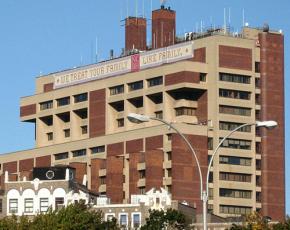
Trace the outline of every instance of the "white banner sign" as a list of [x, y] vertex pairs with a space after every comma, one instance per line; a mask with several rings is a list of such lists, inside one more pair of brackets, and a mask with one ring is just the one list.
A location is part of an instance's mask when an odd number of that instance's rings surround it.
[[148, 68], [168, 63], [175, 62], [181, 60], [192, 58], [194, 54], [193, 49], [193, 42], [187, 42], [168, 47], [141, 53], [126, 57], [104, 62], [66, 71], [61, 72], [54, 74], [54, 88], [60, 88], [68, 86], [82, 83], [90, 81], [118, 75], [130, 72], [134, 72]]

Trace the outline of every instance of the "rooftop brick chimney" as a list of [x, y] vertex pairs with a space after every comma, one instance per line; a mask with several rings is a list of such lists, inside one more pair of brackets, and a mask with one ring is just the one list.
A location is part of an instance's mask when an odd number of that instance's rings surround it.
[[170, 7], [166, 8], [162, 5], [161, 8], [152, 12], [152, 49], [160, 48], [172, 45], [175, 43], [176, 27], [176, 12], [170, 9]]
[[146, 50], [146, 19], [141, 17], [127, 17], [125, 21], [125, 49], [126, 51], [134, 49], [142, 50]]

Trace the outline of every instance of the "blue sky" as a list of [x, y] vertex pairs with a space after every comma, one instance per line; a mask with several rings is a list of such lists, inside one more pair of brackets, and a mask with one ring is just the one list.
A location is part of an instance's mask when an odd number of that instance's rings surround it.
[[[51, 0], [47, 1], [41, 0], [0, 0], [0, 106], [1, 110], [0, 117], [0, 125], [1, 129], [0, 136], [0, 154], [34, 147], [34, 128], [31, 124], [19, 122], [19, 97], [33, 95], [35, 87], [34, 81], [37, 76], [84, 64], [90, 64], [93, 60], [93, 53], [96, 37], [98, 37], [98, 48], [99, 60], [108, 59], [110, 49], [114, 49], [115, 54], [119, 54], [124, 46], [124, 33], [123, 20], [128, 13], [132, 16], [139, 15], [144, 15], [150, 19], [151, 1], [153, 9], [160, 6], [160, 0]], [[223, 25], [224, 8], [231, 12], [231, 25], [235, 30], [240, 30], [242, 23], [242, 13], [244, 8], [245, 20], [250, 26], [261, 27], [265, 22], [269, 22], [270, 28], [282, 29], [285, 35], [285, 104], [289, 104], [289, 79], [290, 67], [288, 67], [290, 50], [290, 0], [279, 0], [275, 1], [269, 0], [258, 1], [246, 0], [219, 0], [204, 0], [200, 1], [186, 0], [168, 0], [167, 4], [177, 11], [177, 33], [182, 34], [187, 31], [192, 31], [202, 21], [205, 26], [216, 25]], [[290, 178], [289, 173], [290, 145], [286, 142], [286, 193], [290, 194]], [[290, 137], [288, 126], [290, 109], [286, 109], [286, 140]], [[290, 196], [287, 196], [287, 213], [290, 213]]]

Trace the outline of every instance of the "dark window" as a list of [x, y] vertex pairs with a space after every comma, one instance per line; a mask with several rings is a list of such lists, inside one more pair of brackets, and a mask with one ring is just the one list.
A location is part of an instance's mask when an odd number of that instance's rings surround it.
[[93, 154], [105, 152], [105, 146], [103, 145], [104, 146], [99, 146], [91, 148], [91, 154]]
[[[231, 131], [242, 125], [242, 123], [229, 122], [221, 121], [219, 123], [219, 129], [222, 130], [226, 130]], [[245, 126], [237, 130], [237, 131], [242, 132], [251, 132], [251, 126], [249, 125], [247, 126]]]
[[27, 213], [32, 213], [33, 211], [33, 198], [27, 198], [25, 199], [24, 200], [24, 212]]
[[167, 159], [169, 162], [172, 158], [172, 152], [170, 151], [168, 152], [167, 153]]
[[256, 73], [260, 73], [260, 62], [255, 62], [255, 71]]
[[256, 160], [256, 170], [261, 170], [261, 160], [257, 159]]
[[70, 103], [70, 97], [66, 97], [58, 99], [57, 100], [57, 106], [59, 107], [67, 105], [71, 104]]
[[210, 172], [209, 175], [209, 183], [212, 183], [213, 181], [213, 172]]
[[139, 194], [141, 194], [141, 195], [146, 193], [145, 188], [146, 187], [139, 187]]
[[4, 200], [0, 199], [0, 213], [4, 212], [3, 211], [3, 201]]
[[64, 136], [65, 138], [70, 137], [70, 129], [64, 129]]
[[82, 109], [76, 110], [74, 112], [82, 119], [87, 119], [88, 115], [88, 111], [87, 108]]
[[87, 129], [87, 125], [83, 126], [81, 126], [81, 130], [82, 134], [87, 134], [88, 130]]
[[41, 102], [40, 105], [40, 110], [44, 110], [53, 108], [53, 101], [51, 100], [52, 101]]
[[251, 116], [251, 108], [247, 108], [231, 106], [221, 105], [219, 107], [219, 112], [221, 113], [234, 115], [245, 116]]
[[260, 78], [255, 78], [255, 88], [259, 89], [261, 85], [261, 83]]
[[252, 175], [250, 174], [234, 173], [224, 172], [220, 172], [219, 177], [220, 180], [230, 181], [245, 182], [249, 182], [250, 184], [251, 180]]
[[124, 93], [124, 85], [119, 85], [117, 86], [116, 86], [109, 88], [110, 92], [110, 95], [115, 95], [119, 94]]
[[238, 190], [232, 189], [220, 188], [220, 196], [223, 197], [240, 198], [251, 199], [252, 195], [252, 191], [248, 190]]
[[88, 94], [86, 93], [81, 93], [83, 94], [74, 95], [74, 102], [77, 103], [81, 102], [89, 100], [88, 99]]
[[250, 100], [251, 93], [246, 91], [231, 90], [227, 89], [219, 89], [219, 96], [222, 97], [234, 99], [237, 99]]
[[128, 223], [128, 215], [126, 214], [120, 214], [120, 221], [119, 219], [121, 228], [127, 227]]
[[219, 158], [219, 163], [224, 164], [240, 165], [243, 166], [251, 166], [251, 158], [238, 157], [232, 156], [226, 156], [220, 155]]
[[73, 155], [73, 157], [85, 156], [86, 154], [86, 149], [80, 149], [82, 150], [78, 150], [72, 151]]
[[101, 185], [105, 185], [106, 183], [106, 176], [102, 176], [101, 178], [100, 176], [100, 183]]
[[51, 132], [47, 133], [47, 137], [48, 141], [54, 140], [53, 139], [53, 134], [54, 133]]
[[261, 192], [256, 192], [256, 202], [261, 202], [262, 198], [262, 196]]
[[64, 205], [64, 198], [62, 197], [56, 197], [55, 200], [55, 209], [57, 210], [61, 209]]
[[213, 138], [208, 138], [208, 150], [213, 150]]
[[134, 213], [133, 216], [133, 225], [134, 229], [138, 229], [140, 227], [141, 223], [141, 218], [140, 214], [138, 214]]
[[261, 186], [261, 176], [256, 176], [256, 186]]
[[163, 77], [161, 76], [153, 78], [147, 80], [148, 82], [148, 87], [152, 87], [158, 85], [162, 85], [163, 83]]
[[224, 73], [220, 73], [220, 75], [219, 73], [220, 81], [224, 81], [237, 83], [250, 84], [250, 80], [251, 78], [250, 76], [234, 74]]
[[180, 108], [175, 108], [176, 116], [180, 116], [184, 115], [189, 116], [195, 116], [196, 109], [194, 108], [182, 107], [178, 107]]
[[139, 173], [139, 179], [142, 179], [146, 177], [146, 171], [144, 170], [140, 170]]
[[69, 155], [68, 152], [62, 152], [64, 153], [60, 153], [53, 155], [55, 156], [55, 160], [58, 160], [67, 159]]
[[[241, 149], [250, 150], [251, 148], [251, 141], [247, 140], [234, 139], [228, 138], [226, 139], [225, 139], [221, 146], [221, 147], [228, 148]], [[224, 138], [220, 138], [220, 142], [222, 139]]]
[[138, 90], [143, 88], [143, 81], [138, 81], [136, 82], [130, 83], [128, 84], [129, 88], [129, 92], [130, 91]]
[[256, 142], [256, 154], [261, 154], [261, 143], [260, 142]]
[[155, 117], [159, 119], [163, 119], [163, 111], [156, 111], [155, 113]]
[[116, 110], [118, 112], [124, 111], [124, 101], [118, 101], [116, 102], [110, 103], [110, 106]]
[[255, 94], [255, 104], [260, 105], [261, 103], [261, 95], [259, 94]]
[[120, 127], [124, 127], [124, 118], [120, 118], [122, 119], [117, 119], [117, 126]]
[[206, 82], [206, 78], [207, 74], [205, 73], [200, 73], [199, 78], [200, 76], [200, 81], [202, 82]]

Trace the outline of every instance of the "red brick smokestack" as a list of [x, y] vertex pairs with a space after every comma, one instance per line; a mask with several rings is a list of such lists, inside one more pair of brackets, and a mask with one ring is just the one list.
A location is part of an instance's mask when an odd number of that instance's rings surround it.
[[170, 8], [166, 8], [163, 6], [161, 6], [161, 9], [156, 10], [152, 12], [152, 49], [154, 49], [164, 47], [175, 44], [176, 26], [176, 15], [175, 11], [171, 10]]
[[125, 21], [125, 49], [126, 51], [134, 49], [142, 50], [146, 50], [146, 20], [145, 18], [137, 17], [127, 17]]

